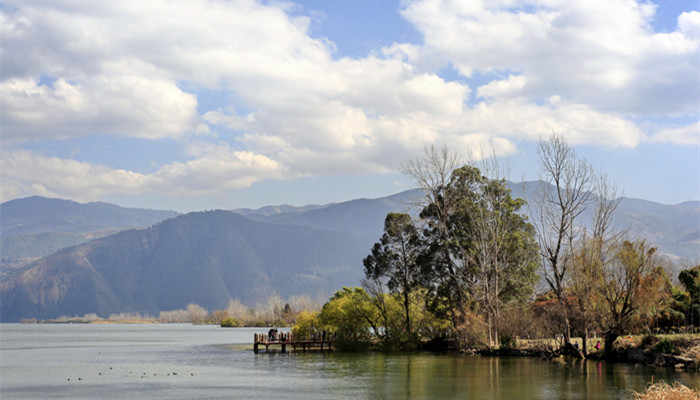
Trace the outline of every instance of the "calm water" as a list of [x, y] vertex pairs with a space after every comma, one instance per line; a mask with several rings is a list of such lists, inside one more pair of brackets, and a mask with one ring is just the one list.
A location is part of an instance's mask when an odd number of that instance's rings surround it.
[[640, 366], [574, 361], [563, 363], [542, 361], [534, 358], [488, 358], [467, 356], [424, 354], [343, 354], [337, 353], [253, 354], [251, 342], [254, 332], [266, 332], [266, 329], [227, 329], [210, 326], [175, 325], [37, 325], [0, 324], [0, 399], [44, 398], [99, 399], [227, 399], [236, 398], [259, 399], [522, 399], [620, 399], [628, 397], [627, 389], [640, 390], [652, 379], [679, 380], [691, 387], [700, 388], [700, 376]]

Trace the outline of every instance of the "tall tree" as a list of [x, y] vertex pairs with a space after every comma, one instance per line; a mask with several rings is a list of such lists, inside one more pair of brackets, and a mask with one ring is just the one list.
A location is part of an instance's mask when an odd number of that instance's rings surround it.
[[392, 293], [396, 293], [400, 295], [405, 318], [403, 327], [408, 334], [412, 333], [410, 313], [413, 291], [417, 289], [419, 284], [419, 267], [417, 261], [421, 250], [420, 235], [410, 216], [403, 213], [390, 213], [385, 217], [384, 232], [379, 242], [374, 245], [370, 254], [363, 261], [366, 277], [378, 283], [385, 284]]
[[691, 268], [682, 270], [679, 274], [679, 281], [682, 283], [689, 295], [689, 305], [686, 317], [686, 324], [693, 326], [700, 326], [700, 265]]
[[460, 158], [453, 152], [444, 147], [438, 150], [433, 145], [425, 149], [425, 158], [409, 160], [403, 169], [404, 173], [414, 179], [417, 185], [423, 192], [423, 199], [419, 199], [415, 205], [422, 208], [421, 219], [427, 222], [426, 230], [432, 238], [427, 252], [428, 256], [424, 256], [421, 265], [422, 275], [435, 278], [424, 282], [428, 289], [433, 293], [431, 307], [433, 311], [445, 312], [456, 328], [464, 322], [464, 315], [462, 311], [466, 308], [468, 301], [466, 293], [454, 284], [460, 281], [459, 267], [450, 256], [449, 224], [448, 220], [453, 211], [454, 204], [451, 197], [445, 196], [445, 189], [450, 182], [452, 171], [459, 166]]
[[455, 197], [455, 212], [452, 218], [453, 234], [456, 243], [454, 247], [464, 259], [466, 280], [471, 286], [469, 290], [472, 297], [479, 307], [479, 312], [484, 315], [488, 326], [488, 339], [490, 345], [498, 345], [500, 312], [503, 304], [514, 299], [522, 299], [531, 293], [536, 279], [536, 244], [534, 238], [534, 229], [520, 212], [525, 202], [521, 199], [513, 199], [507, 186], [505, 180], [490, 179], [482, 175], [478, 168], [465, 166], [454, 171], [452, 180], [447, 189], [448, 195]]
[[[441, 216], [437, 206], [429, 203], [420, 215], [428, 222], [424, 237], [430, 245], [432, 283], [436, 298], [462, 298], [465, 302], [462, 308], [454, 310], [452, 314], [456, 316], [466, 315], [466, 305], [484, 316], [488, 326], [489, 345], [498, 344], [498, 325], [501, 307], [504, 302], [530, 293], [536, 280], [536, 247], [533, 228], [519, 212], [524, 203], [521, 199], [512, 198], [504, 180], [492, 180], [482, 175], [479, 169], [471, 166], [464, 166], [453, 171], [450, 180], [441, 194], [451, 206], [450, 212], [445, 216], [445, 228], [444, 233], [438, 229]], [[455, 327], [466, 321], [456, 320]]]
[[588, 205], [593, 195], [592, 188], [594, 173], [592, 167], [583, 159], [579, 157], [561, 136], [553, 135], [547, 140], [541, 140], [538, 149], [541, 171], [540, 180], [542, 184], [540, 189], [539, 198], [532, 212], [539, 242], [545, 280], [558, 300], [564, 322], [564, 340], [569, 345], [571, 331], [567, 304], [566, 283], [573, 260], [573, 245], [579, 231], [577, 221]]
[[588, 341], [588, 332], [595, 326], [599, 312], [600, 298], [596, 294], [596, 289], [600, 283], [604, 266], [611, 261], [612, 252], [624, 232], [614, 229], [612, 225], [612, 217], [622, 198], [619, 191], [615, 185], [611, 183], [606, 174], [600, 173], [595, 175], [593, 187], [594, 195], [593, 201], [594, 206], [591, 229], [583, 229], [582, 236], [576, 243], [575, 256], [572, 263], [571, 276], [569, 290], [574, 300], [576, 308], [575, 324], [578, 328], [582, 336], [582, 349], [584, 356], [587, 355]]

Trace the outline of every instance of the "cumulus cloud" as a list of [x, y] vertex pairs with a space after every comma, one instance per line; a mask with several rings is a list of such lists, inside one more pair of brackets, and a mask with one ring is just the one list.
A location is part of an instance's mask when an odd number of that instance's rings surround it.
[[670, 127], [658, 129], [650, 139], [654, 142], [671, 143], [679, 145], [693, 145], [700, 146], [700, 121], [686, 126], [676, 127]]
[[[633, 147], [647, 138], [681, 144], [692, 143], [688, 128], [644, 132], [634, 121], [648, 116], [697, 115], [698, 32], [700, 12], [681, 13], [676, 31], [656, 34], [650, 26], [654, 5], [629, 1], [548, 0], [544, 2], [412, 0], [404, 3], [400, 13], [424, 36], [422, 44], [398, 43], [362, 58], [338, 57], [330, 39], [312, 37], [309, 30], [311, 20], [286, 3], [264, 3], [254, 0], [167, 0], [108, 2], [47, 2], [36, 0], [9, 0], [0, 12], [4, 38], [0, 47], [3, 140], [20, 149], [23, 142], [109, 134], [149, 139], [176, 138], [190, 151], [190, 161], [166, 163], [150, 175], [66, 159], [52, 158], [20, 150], [6, 150], [3, 172], [3, 193], [47, 193], [95, 198], [112, 193], [160, 193], [187, 195], [242, 188], [264, 179], [282, 179], [333, 173], [367, 173], [393, 171], [410, 155], [419, 155], [426, 144], [448, 145], [464, 152], [494, 143], [498, 155], [514, 154], [517, 140], [535, 140], [558, 131], [575, 144]], [[207, 108], [200, 99], [204, 90], [221, 93], [230, 103]], [[447, 81], [436, 72], [450, 64], [466, 79]], [[489, 82], [467, 83], [476, 75], [495, 77]]]
[[157, 171], [147, 174], [64, 158], [43, 156], [29, 151], [2, 151], [2, 189], [1, 196], [3, 201], [22, 195], [33, 194], [55, 197], [68, 197], [82, 201], [88, 201], [119, 193], [137, 194], [159, 194], [171, 196], [196, 196], [217, 193], [228, 190], [245, 188], [258, 181], [266, 179], [279, 179], [288, 178], [286, 170], [277, 162], [259, 154], [235, 150], [224, 144], [215, 145], [208, 144], [192, 150], [196, 157], [186, 162], [175, 162], [161, 166]]
[[181, 91], [173, 82], [143, 78], [138, 76], [101, 76], [88, 79], [80, 83], [72, 83], [62, 78], [57, 80], [50, 86], [33, 79], [11, 79], [0, 82], [0, 90], [3, 94], [3, 105], [0, 109], [0, 116], [3, 121], [3, 140], [13, 142], [37, 139], [58, 139], [105, 134], [112, 134], [152, 139], [179, 136], [188, 131], [195, 131], [199, 119], [196, 108], [197, 102], [194, 95]]
[[424, 34], [423, 49], [413, 57], [427, 57], [452, 63], [463, 76], [470, 77], [476, 72], [500, 71], [513, 77], [482, 90], [488, 95], [507, 84], [522, 83], [520, 77], [527, 77], [527, 85], [522, 86], [517, 94], [530, 98], [558, 95], [572, 102], [586, 104], [598, 111], [657, 115], [697, 112], [698, 87], [688, 83], [696, 81], [698, 66], [698, 12], [684, 13], [678, 17], [678, 30], [671, 33], [654, 33], [649, 24], [656, 8], [651, 4], [632, 1], [616, 1], [554, 0], [543, 2], [527, 0], [515, 3], [508, 1], [463, 1], [415, 0], [406, 2], [402, 14]]

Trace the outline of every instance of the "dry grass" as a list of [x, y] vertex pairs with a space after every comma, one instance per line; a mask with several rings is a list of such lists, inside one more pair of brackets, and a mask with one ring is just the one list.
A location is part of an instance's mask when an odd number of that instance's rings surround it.
[[694, 360], [696, 364], [700, 365], [700, 344], [698, 344], [688, 349], [682, 354], [680, 355], [690, 358]]
[[634, 393], [632, 398], [636, 400], [700, 400], [700, 392], [687, 387], [676, 381], [672, 386], [662, 381], [658, 383], [652, 384], [642, 393]]

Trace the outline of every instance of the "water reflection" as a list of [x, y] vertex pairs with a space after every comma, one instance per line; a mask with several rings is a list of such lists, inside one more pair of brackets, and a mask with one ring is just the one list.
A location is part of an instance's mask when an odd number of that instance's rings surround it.
[[678, 379], [692, 387], [697, 387], [700, 382], [696, 375], [646, 367], [578, 360], [543, 361], [536, 358], [503, 358], [424, 354], [339, 354], [309, 355], [297, 357], [296, 363], [302, 370], [319, 371], [332, 375], [335, 380], [357, 383], [357, 387], [364, 387], [362, 397], [383, 399], [398, 398], [418, 399], [433, 398], [504, 399], [512, 398], [527, 399], [606, 399], [627, 398], [630, 389], [640, 391], [651, 378], [671, 381]]
[[370, 353], [354, 354], [309, 352], [305, 353], [255, 353], [239, 344], [250, 343], [254, 329], [214, 329], [210, 327], [157, 325], [148, 326], [35, 326], [0, 324], [2, 343], [0, 349], [0, 398], [123, 399], [232, 398], [373, 399], [619, 399], [628, 397], [627, 389], [639, 391], [651, 380], [679, 380], [691, 387], [700, 387], [699, 375], [640, 366], [571, 360], [545, 361], [535, 358], [497, 358], [425, 353], [397, 354]]

